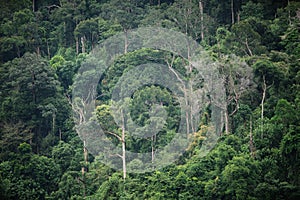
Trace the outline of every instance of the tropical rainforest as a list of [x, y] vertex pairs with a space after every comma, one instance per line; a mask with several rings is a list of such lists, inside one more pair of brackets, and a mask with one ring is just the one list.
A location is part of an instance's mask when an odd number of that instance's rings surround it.
[[[300, 2], [293, 0], [88, 0], [1, 0], [0, 7], [0, 177], [0, 199], [64, 199], [242, 199], [300, 199]], [[77, 132], [77, 122], [74, 116], [85, 121], [81, 105], [85, 103], [85, 99], [75, 98], [73, 90], [80, 67], [88, 60], [99, 44], [120, 33], [128, 34], [133, 30], [142, 27], [152, 27], [168, 29], [181, 33], [197, 42], [212, 62], [218, 63], [218, 70], [226, 95], [223, 107], [222, 123], [216, 144], [203, 157], [201, 147], [207, 139], [213, 108], [208, 104], [199, 115], [198, 124], [194, 124], [189, 135], [191, 142], [177, 160], [163, 167], [155, 169], [143, 165], [144, 161], [137, 157], [131, 158], [127, 152], [152, 153], [150, 158], [154, 162], [156, 150], [164, 148], [175, 136], [181, 122], [180, 105], [171, 90], [156, 84], [146, 85], [137, 89], [126, 101], [132, 120], [141, 127], [151, 124], [161, 131], [146, 138], [133, 137], [124, 124], [127, 117], [121, 110], [113, 112], [122, 114], [118, 122], [113, 115], [112, 97], [118, 82], [127, 71], [140, 70], [135, 67], [148, 62], [166, 65], [184, 80], [192, 80], [195, 69], [186, 70], [188, 60], [165, 50], [143, 48], [126, 52], [131, 43], [125, 44], [125, 52], [114, 60], [104, 73], [97, 85], [94, 109], [90, 118], [100, 124], [105, 133], [107, 140], [124, 150], [119, 154], [111, 157], [111, 162], [123, 162], [123, 167], [119, 170], [102, 161], [102, 157], [92, 153]], [[164, 119], [153, 117], [153, 105], [159, 105], [164, 108]], [[142, 173], [127, 170], [141, 167], [150, 168]], [[91, 68], [85, 73], [92, 76], [95, 72]], [[156, 71], [149, 71], [152, 75], [157, 75]]]

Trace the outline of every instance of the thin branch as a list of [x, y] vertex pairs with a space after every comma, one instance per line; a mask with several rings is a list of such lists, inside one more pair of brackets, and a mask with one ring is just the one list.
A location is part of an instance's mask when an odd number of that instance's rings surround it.
[[250, 55], [251, 56], [253, 56], [253, 54], [248, 44], [248, 39], [246, 38], [245, 44]]
[[122, 155], [118, 154], [109, 154], [110, 157], [115, 157], [116, 156], [121, 158], [122, 159], [123, 159]]
[[44, 6], [45, 7], [49, 9], [47, 10], [49, 10], [54, 7], [57, 8], [62, 8], [60, 6], [53, 4], [54, 5]]
[[115, 133], [109, 131], [105, 131], [105, 132], [114, 136], [120, 141], [123, 142], [122, 138], [118, 135]]

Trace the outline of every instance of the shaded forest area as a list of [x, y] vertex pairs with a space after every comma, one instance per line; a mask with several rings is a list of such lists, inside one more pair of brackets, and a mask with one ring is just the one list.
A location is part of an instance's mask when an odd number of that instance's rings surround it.
[[[0, 199], [163, 199], [300, 199], [300, 19], [300, 2], [289, 0], [90, 0], [6, 0], [1, 0], [0, 15], [0, 162]], [[223, 78], [227, 96], [226, 103], [225, 125], [217, 145], [204, 157], [200, 157], [200, 149], [208, 128], [209, 108], [203, 114], [193, 136], [193, 141], [184, 154], [174, 163], [162, 169], [144, 173], [127, 173], [125, 178], [123, 171], [117, 171], [102, 163], [101, 159], [90, 155], [76, 132], [73, 116], [72, 87], [78, 69], [97, 45], [113, 35], [143, 26], [161, 27], [174, 30], [186, 34], [202, 45], [212, 60], [220, 63], [219, 70]], [[132, 118], [141, 126], [149, 123], [150, 107], [144, 102], [156, 103], [161, 101], [168, 112], [167, 123], [155, 140], [136, 140], [125, 135], [127, 151], [149, 152], [154, 148], [163, 148], [170, 140], [177, 130], [179, 109], [172, 93], [166, 89], [154, 85], [142, 88], [136, 92], [130, 101]], [[110, 100], [113, 87], [125, 71], [143, 63], [149, 58], [156, 63], [170, 63], [171, 53], [148, 49], [141, 49], [121, 56], [108, 69], [99, 83], [97, 103], [94, 116], [107, 132], [111, 141], [120, 146], [124, 140], [119, 139], [123, 133], [112, 118]], [[175, 69], [188, 79], [190, 75], [183, 72], [184, 60], [173, 57]], [[140, 160], [136, 159], [127, 164], [134, 167], [142, 164]]]

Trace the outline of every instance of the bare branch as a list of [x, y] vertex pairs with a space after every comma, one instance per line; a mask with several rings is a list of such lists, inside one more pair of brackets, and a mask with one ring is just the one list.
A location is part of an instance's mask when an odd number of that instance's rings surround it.
[[115, 133], [108, 131], [104, 131], [107, 133], [116, 137], [119, 141], [123, 142], [122, 138], [118, 135]]

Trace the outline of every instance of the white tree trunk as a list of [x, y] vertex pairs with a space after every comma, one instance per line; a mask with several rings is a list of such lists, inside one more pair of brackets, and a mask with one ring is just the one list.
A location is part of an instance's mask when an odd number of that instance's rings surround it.
[[229, 116], [228, 111], [226, 106], [225, 115], [225, 134], [229, 134]]
[[291, 21], [291, 17], [290, 6], [289, 8], [290, 4], [290, 1], [288, 0], [288, 13], [289, 25], [293, 24], [292, 23]]
[[123, 111], [121, 111], [122, 119], [122, 135], [121, 139], [122, 145], [122, 156], [123, 172], [123, 178], [125, 181], [126, 175], [126, 153], [125, 138], [125, 122], [124, 118]]
[[124, 29], [125, 37], [124, 49], [124, 53], [125, 55], [128, 51], [128, 45], [129, 47], [128, 38], [128, 30]]
[[35, 12], [35, 0], [32, 0], [32, 11]]
[[151, 148], [151, 158], [152, 164], [154, 162], [155, 154], [155, 149], [156, 135], [153, 135], [151, 139], [152, 140], [151, 143], [152, 141]]
[[264, 111], [264, 104], [266, 93], [267, 88], [264, 74], [263, 77], [263, 91], [261, 103], [261, 133], [262, 131], [261, 136], [263, 139], [263, 127]]
[[201, 17], [200, 15], [201, 19], [200, 18], [201, 21], [201, 41], [205, 40], [204, 39], [204, 23], [203, 8], [203, 4], [202, 0], [199, 1], [199, 7], [200, 13]]
[[250, 131], [249, 142], [250, 154], [253, 159], [255, 156], [255, 149], [253, 140], [252, 125], [252, 117], [250, 117]]
[[82, 52], [83, 53], [87, 52], [86, 51], [85, 44], [85, 37], [84, 36], [82, 37], [81, 38]]
[[76, 44], [76, 55], [80, 54], [79, 53], [79, 44], [78, 37], [75, 38]]
[[233, 25], [235, 22], [234, 9], [234, 0], [231, 0], [231, 19]]

